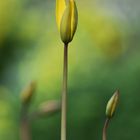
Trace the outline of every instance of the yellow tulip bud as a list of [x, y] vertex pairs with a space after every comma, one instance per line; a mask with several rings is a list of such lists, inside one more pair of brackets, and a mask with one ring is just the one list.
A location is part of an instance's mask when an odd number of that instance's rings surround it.
[[[69, 1], [64, 11], [64, 7], [66, 6], [62, 6], [62, 7], [61, 11], [60, 8], [58, 8], [57, 9], [57, 17], [58, 29], [60, 26], [60, 30], [61, 40], [66, 44], [67, 44], [72, 41], [74, 35], [77, 27], [78, 21], [78, 13], [75, 1], [73, 0], [69, 0]], [[62, 13], [63, 10], [63, 15], [61, 15]], [[58, 10], [58, 9], [59, 9], [59, 13]]]
[[112, 118], [115, 112], [116, 108], [116, 107], [118, 103], [119, 95], [119, 91], [117, 90], [113, 95], [109, 101], [108, 101], [106, 109], [106, 113], [107, 117], [111, 118], [111, 116]]
[[36, 87], [36, 84], [33, 80], [24, 90], [21, 95], [21, 100], [23, 104], [28, 104], [30, 102], [33, 95], [35, 91]]

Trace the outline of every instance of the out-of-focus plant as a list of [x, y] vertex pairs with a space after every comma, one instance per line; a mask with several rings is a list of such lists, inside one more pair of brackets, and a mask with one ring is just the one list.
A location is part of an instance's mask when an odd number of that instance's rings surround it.
[[60, 110], [60, 102], [56, 100], [51, 101], [43, 103], [40, 105], [39, 106], [34, 112], [30, 113], [29, 112], [29, 108], [32, 102], [31, 103], [34, 93], [35, 95], [36, 87], [36, 82], [32, 81], [25, 89], [22, 93], [21, 96], [22, 107], [21, 110], [21, 114], [20, 131], [20, 136], [21, 140], [31, 140], [30, 126], [30, 122], [35, 119], [39, 119], [37, 118], [44, 116], [49, 116], [55, 113]]
[[62, 106], [61, 123], [61, 140], [66, 140], [66, 121], [67, 103], [67, 86], [68, 62], [68, 45], [73, 39], [74, 35], [76, 31], [78, 20], [78, 13], [75, 1], [73, 0], [69, 0], [67, 4], [65, 0], [56, 0], [56, 19], [62, 42], [64, 43], [64, 60], [63, 77], [63, 83], [62, 100]]
[[29, 127], [28, 112], [29, 107], [31, 103], [31, 100], [36, 89], [36, 84], [35, 82], [31, 82], [25, 89], [21, 95], [22, 108], [21, 109], [21, 117], [20, 132], [21, 140], [29, 140], [31, 139]]
[[106, 118], [107, 116], [104, 126], [103, 131], [103, 135], [102, 140], [107, 140], [107, 138], [106, 133], [108, 132], [106, 132], [108, 127], [108, 125], [110, 121], [110, 120], [113, 116], [116, 110], [116, 107], [118, 103], [119, 95], [119, 91], [117, 90], [110, 99], [107, 104], [106, 111]]
[[37, 119], [41, 117], [47, 117], [52, 115], [58, 112], [59, 111], [61, 106], [60, 101], [56, 100], [50, 100], [52, 101], [47, 101], [40, 104], [38, 108], [33, 112], [30, 114], [30, 120], [32, 120], [32, 121]]

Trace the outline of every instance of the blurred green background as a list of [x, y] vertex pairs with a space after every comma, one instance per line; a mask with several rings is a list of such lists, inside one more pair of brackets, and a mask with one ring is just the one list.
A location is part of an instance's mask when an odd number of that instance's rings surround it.
[[[108, 132], [108, 140], [125, 140], [140, 139], [140, 109], [139, 111], [140, 103], [140, 46], [140, 16], [140, 0], [85, 0], [87, 1], [76, 0], [79, 13], [79, 22], [77, 31], [73, 41], [69, 47], [69, 72], [68, 117], [68, 140], [72, 140], [76, 139], [83, 140], [101, 140], [102, 136], [102, 130], [105, 119], [105, 108], [108, 100], [116, 89], [120, 89], [120, 102], [115, 116], [111, 122]], [[19, 97], [22, 90], [31, 80], [37, 80], [37, 91], [30, 110], [33, 111], [41, 102], [52, 99], [61, 99], [63, 50], [63, 45], [60, 39], [55, 19], [55, 0], [0, 0], [0, 140], [19, 140], [19, 123], [21, 103]], [[33, 140], [60, 140], [60, 113], [48, 118], [42, 118], [32, 122], [31, 127]]]

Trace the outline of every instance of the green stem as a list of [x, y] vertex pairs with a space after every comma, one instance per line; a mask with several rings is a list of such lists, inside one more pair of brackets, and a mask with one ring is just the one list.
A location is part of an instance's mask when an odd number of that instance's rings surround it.
[[103, 131], [103, 135], [102, 140], [107, 140], [107, 131], [108, 125], [110, 121], [110, 120], [111, 119], [107, 118], [104, 125]]
[[27, 114], [28, 110], [28, 105], [23, 105], [21, 111], [21, 115], [20, 130], [20, 139], [23, 140], [31, 140], [30, 132], [29, 127], [30, 123], [29, 125], [29, 122]]
[[63, 84], [62, 99], [62, 106], [61, 110], [62, 108], [61, 117], [61, 140], [66, 140], [66, 119], [67, 105], [67, 81], [68, 67], [68, 44], [65, 44], [64, 47], [64, 58], [63, 73]]

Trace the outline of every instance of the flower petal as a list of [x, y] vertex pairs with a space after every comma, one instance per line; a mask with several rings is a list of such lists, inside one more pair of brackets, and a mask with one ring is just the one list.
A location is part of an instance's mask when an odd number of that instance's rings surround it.
[[64, 12], [63, 16], [61, 20], [60, 29], [60, 33], [62, 41], [66, 44], [70, 42], [71, 40], [71, 9], [70, 5], [71, 7], [70, 3], [71, 2], [69, 2]]
[[58, 27], [59, 31], [60, 29], [60, 25], [63, 14], [66, 7], [66, 3], [65, 0], [56, 0], [56, 20]]
[[78, 12], [76, 4], [74, 0], [70, 0], [71, 14], [71, 37], [72, 39], [74, 35], [77, 27], [78, 21]]

